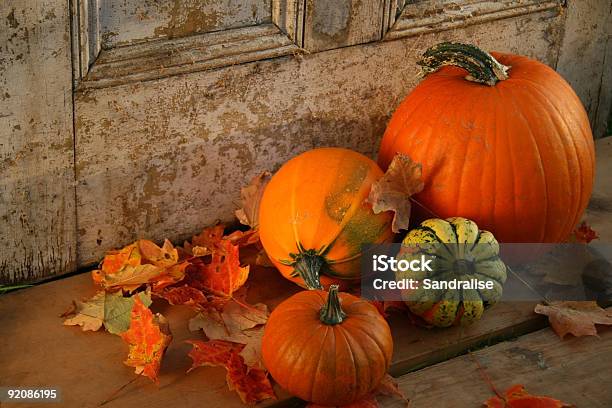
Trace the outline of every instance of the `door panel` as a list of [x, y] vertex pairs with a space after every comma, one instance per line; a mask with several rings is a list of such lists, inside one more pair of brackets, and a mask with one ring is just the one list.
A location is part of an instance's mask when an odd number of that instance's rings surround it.
[[266, 169], [275, 170], [286, 160], [307, 149], [319, 146], [345, 146], [374, 157], [389, 116], [402, 98], [418, 81], [417, 58], [428, 46], [446, 40], [477, 42], [486, 49], [500, 49], [529, 55], [553, 66], [556, 61], [564, 19], [556, 7], [465, 26], [452, 30], [439, 30], [432, 26], [431, 32], [411, 34], [392, 41], [377, 41], [355, 46], [285, 56], [144, 81], [138, 81], [96, 88], [81, 88], [76, 97], [77, 127], [77, 192], [79, 211], [79, 264], [96, 263], [106, 250], [126, 244], [142, 236], [158, 240], [165, 237], [180, 242], [216, 220], [231, 221], [239, 196], [239, 188], [253, 176]]
[[100, 28], [103, 48], [111, 48], [115, 46], [154, 39], [169, 38], [178, 38], [201, 33], [255, 25], [271, 22], [270, 0], [156, 0], [143, 2], [142, 0], [98, 0], [100, 12]]
[[30, 0], [26, 3], [20, 0], [5, 0], [0, 3], [0, 242], [0, 284], [15, 282], [34, 282], [49, 276], [72, 271], [76, 268], [76, 239], [74, 177], [73, 123], [69, 11], [65, 0]]

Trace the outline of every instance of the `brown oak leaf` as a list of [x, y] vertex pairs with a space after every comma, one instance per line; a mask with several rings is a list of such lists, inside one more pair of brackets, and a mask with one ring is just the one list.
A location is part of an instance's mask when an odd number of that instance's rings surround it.
[[155, 315], [138, 299], [136, 299], [131, 314], [130, 329], [121, 334], [122, 339], [129, 345], [129, 353], [125, 364], [135, 368], [135, 373], [149, 378], [156, 383], [158, 383], [158, 375], [164, 353], [172, 338], [167, 321], [160, 313]]
[[242, 207], [234, 212], [241, 224], [247, 225], [254, 229], [258, 228], [258, 218], [260, 202], [264, 191], [272, 176], [272, 175], [269, 171], [265, 171], [260, 174], [252, 178], [249, 184], [241, 189], [241, 201]]
[[597, 330], [594, 324], [612, 325], [612, 310], [606, 310], [599, 307], [595, 301], [556, 301], [546, 305], [537, 304], [534, 312], [548, 316], [552, 328], [559, 337], [563, 339], [566, 334], [570, 333], [577, 337], [588, 335], [597, 335]]
[[523, 385], [518, 384], [512, 386], [506, 390], [503, 397], [496, 396], [489, 399], [484, 403], [486, 408], [569, 408], [573, 406], [552, 398], [543, 396], [535, 396], [528, 393], [525, 389]]
[[399, 230], [408, 228], [411, 209], [411, 196], [423, 190], [424, 184], [421, 178], [422, 172], [422, 168], [421, 164], [415, 163], [407, 155], [397, 154], [393, 159], [384, 176], [377, 181], [373, 183], [367, 200], [372, 204], [372, 208], [375, 214], [385, 211], [393, 211], [394, 215], [392, 225], [393, 232], [397, 233]]
[[227, 371], [226, 379], [229, 389], [237, 392], [243, 402], [249, 405], [253, 405], [262, 400], [271, 398], [276, 399], [274, 392], [266, 371], [262, 369], [250, 367], [246, 364], [240, 353], [244, 347], [243, 345], [223, 340], [212, 340], [207, 342], [196, 340], [186, 341], [194, 347], [188, 354], [192, 359], [192, 366], [189, 371], [201, 366], [223, 366]]

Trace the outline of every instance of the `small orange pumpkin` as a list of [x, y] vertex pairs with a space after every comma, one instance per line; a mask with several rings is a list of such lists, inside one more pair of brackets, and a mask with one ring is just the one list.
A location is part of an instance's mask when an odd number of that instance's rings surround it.
[[390, 364], [393, 348], [393, 342], [388, 324], [373, 305], [366, 301], [346, 293], [338, 293], [338, 285], [331, 285], [328, 296], [324, 291], [313, 290], [300, 292], [281, 303], [271, 314], [265, 328], [262, 343], [262, 353], [265, 365], [276, 382], [292, 394], [304, 400], [327, 406], [339, 406], [351, 403], [363, 397], [379, 385]]
[[260, 239], [268, 256], [284, 277], [310, 289], [319, 289], [332, 283], [342, 283], [359, 278], [362, 245], [389, 242], [394, 237], [391, 228], [392, 215], [389, 211], [374, 215], [370, 204], [366, 201], [372, 183], [384, 175], [376, 163], [362, 154], [342, 148], [320, 148], [308, 151], [290, 160], [272, 177], [263, 194], [259, 211]]
[[577, 224], [588, 203], [593, 185], [595, 160], [593, 139], [588, 118], [580, 100], [566, 81], [550, 67], [523, 56], [498, 53], [489, 54], [471, 45], [444, 42], [427, 50], [420, 64], [428, 75], [402, 102], [393, 115], [382, 140], [377, 163], [385, 170], [397, 152], [403, 152], [422, 165], [424, 189], [414, 197], [428, 211], [421, 214], [422, 218], [462, 216], [473, 220], [482, 228], [493, 232], [500, 242], [561, 242], [567, 239]]

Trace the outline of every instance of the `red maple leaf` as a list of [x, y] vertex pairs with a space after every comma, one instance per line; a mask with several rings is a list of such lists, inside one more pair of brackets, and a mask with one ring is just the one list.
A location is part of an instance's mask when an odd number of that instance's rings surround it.
[[186, 342], [190, 344], [194, 347], [189, 354], [193, 361], [192, 366], [189, 371], [201, 366], [222, 366], [226, 368], [227, 374], [226, 378], [229, 389], [237, 392], [243, 402], [249, 405], [253, 405], [262, 400], [276, 397], [266, 371], [258, 368], [249, 367], [245, 363], [243, 357], [239, 354], [245, 346], [240, 344], [222, 340], [212, 340], [207, 342], [196, 340], [190, 340]]
[[570, 239], [570, 240], [575, 242], [587, 244], [594, 240], [599, 238], [598, 233], [590, 227], [590, 225], [583, 221], [578, 228], [574, 230]]
[[525, 389], [523, 385], [518, 384], [512, 386], [506, 390], [503, 398], [498, 396], [492, 397], [483, 404], [488, 408], [560, 408], [569, 407], [573, 406], [552, 398], [543, 396], [535, 396], [528, 393]]
[[158, 296], [168, 301], [169, 304], [174, 305], [185, 305], [194, 306], [206, 304], [207, 300], [205, 294], [200, 290], [187, 285], [180, 286], [168, 287], [157, 293]]
[[186, 283], [190, 286], [198, 289], [207, 291], [215, 295], [223, 297], [231, 297], [234, 291], [241, 287], [245, 282], [248, 277], [249, 271], [249, 266], [241, 267], [239, 257], [239, 247], [233, 244], [228, 240], [221, 240], [216, 245], [216, 247], [209, 256], [203, 257], [196, 257], [190, 261], [190, 265], [187, 269]]
[[134, 305], [131, 314], [130, 329], [121, 334], [122, 339], [129, 345], [129, 353], [125, 364], [135, 368], [136, 374], [143, 375], [158, 383], [158, 375], [164, 353], [172, 338], [168, 326], [167, 322], [161, 314], [154, 316], [152, 312], [142, 303], [138, 297], [134, 297]]

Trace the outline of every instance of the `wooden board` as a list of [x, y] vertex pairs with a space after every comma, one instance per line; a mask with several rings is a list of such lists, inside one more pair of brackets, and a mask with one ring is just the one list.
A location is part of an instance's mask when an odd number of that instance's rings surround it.
[[68, 2], [58, 0], [31, 0], [26, 3], [20, 0], [0, 1], [0, 242], [0, 283], [37, 281], [50, 275], [59, 275], [76, 269], [76, 227], [74, 173], [72, 77]]
[[[58, 316], [67, 309], [73, 299], [87, 298], [94, 294], [95, 290], [89, 274], [81, 274], [0, 297], [0, 325], [3, 331], [0, 341], [0, 386], [49, 386], [61, 388], [65, 406], [96, 406], [112, 395], [114, 391], [134, 378], [133, 369], [122, 364], [127, 354], [127, 347], [119, 337], [105, 332], [83, 332], [77, 327], [65, 327]], [[182, 407], [202, 407], [202, 401], [210, 402], [211, 406], [242, 407], [238, 396], [226, 388], [224, 369], [202, 367], [186, 376], [191, 360], [186, 356], [190, 348], [183, 340], [201, 338], [199, 334], [188, 332], [187, 323], [194, 313], [186, 307], [170, 307], [161, 302], [153, 305], [154, 310], [162, 313], [168, 318], [174, 338], [164, 359], [158, 388], [147, 379], [137, 380], [116, 396], [115, 400], [104, 405], [110, 407], [137, 407], [143, 405], [154, 408], [180, 403]], [[499, 304], [477, 324], [465, 329], [431, 330], [414, 327], [404, 314], [394, 314], [390, 320], [395, 341], [394, 359], [391, 372], [397, 375], [453, 357], [477, 345], [488, 344], [542, 327], [545, 323], [542, 318], [533, 314], [533, 304]], [[300, 289], [281, 277], [277, 271], [269, 268], [253, 267], [249, 281], [249, 303], [263, 302], [272, 308]], [[277, 387], [278, 402], [267, 401], [262, 407], [275, 403], [292, 404], [296, 401]], [[85, 377], [89, 381], [74, 381]]]
[[575, 338], [570, 335], [564, 340], [560, 340], [551, 329], [545, 329], [523, 336], [515, 341], [504, 342], [468, 355], [453, 359], [419, 371], [398, 378], [399, 387], [411, 400], [410, 408], [457, 408], [480, 407], [484, 401], [493, 396], [491, 389], [482, 378], [474, 358], [483, 367], [498, 390], [502, 392], [510, 386], [516, 384], [524, 384], [530, 393], [538, 395], [547, 395], [579, 407], [600, 408], [609, 408], [612, 404], [612, 359], [612, 328], [599, 326], [600, 337], [589, 337]]

